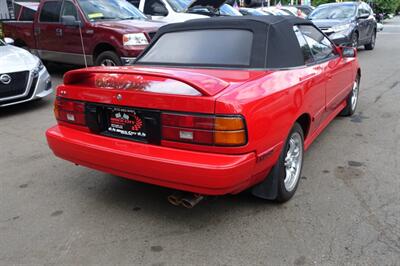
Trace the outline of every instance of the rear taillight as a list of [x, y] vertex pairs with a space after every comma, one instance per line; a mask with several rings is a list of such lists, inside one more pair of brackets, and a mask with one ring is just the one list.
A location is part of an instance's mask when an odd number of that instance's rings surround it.
[[85, 112], [85, 104], [81, 102], [71, 100], [63, 98], [57, 97], [55, 101], [54, 107], [54, 111], [56, 119], [60, 121], [66, 122], [78, 125], [86, 125]]
[[246, 144], [247, 140], [245, 125], [243, 118], [240, 116], [225, 116], [203, 115], [175, 114], [173, 113], [164, 113], [161, 115], [162, 133], [162, 139], [165, 140], [197, 144], [223, 146], [240, 146]]

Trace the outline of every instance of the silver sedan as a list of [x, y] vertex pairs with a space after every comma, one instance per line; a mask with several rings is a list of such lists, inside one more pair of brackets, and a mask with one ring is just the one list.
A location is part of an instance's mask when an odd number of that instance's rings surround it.
[[40, 59], [23, 49], [13, 46], [13, 40], [6, 37], [4, 41], [0, 39], [0, 107], [16, 104], [43, 98], [49, 95], [53, 92], [50, 76]]

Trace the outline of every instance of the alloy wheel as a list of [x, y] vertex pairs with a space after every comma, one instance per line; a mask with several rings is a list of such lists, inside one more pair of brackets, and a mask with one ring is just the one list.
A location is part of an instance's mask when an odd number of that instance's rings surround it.
[[358, 48], [358, 36], [355, 32], [352, 36], [352, 41], [351, 39], [352, 44], [353, 49], [354, 48]]
[[109, 59], [104, 59], [101, 63], [100, 65], [103, 66], [116, 66], [116, 64], [113, 60]]
[[302, 137], [298, 132], [294, 132], [290, 137], [288, 145], [289, 145], [288, 150], [286, 154], [284, 163], [286, 175], [284, 182], [285, 189], [290, 192], [295, 188], [300, 176], [303, 158], [303, 148]]
[[351, 102], [351, 109], [354, 111], [357, 105], [358, 98], [359, 86], [358, 81], [356, 80], [353, 85], [352, 91]]
[[372, 36], [371, 43], [372, 48], [374, 48], [376, 40], [376, 34], [375, 32]]

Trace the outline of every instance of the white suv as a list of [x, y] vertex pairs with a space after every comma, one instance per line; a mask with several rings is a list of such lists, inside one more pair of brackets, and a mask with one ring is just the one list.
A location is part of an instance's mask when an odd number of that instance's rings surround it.
[[[211, 16], [201, 10], [209, 8], [217, 10], [223, 15], [225, 9], [227, 9], [224, 4], [226, 0], [210, 0], [206, 1], [202, 0], [127, 0], [131, 3], [137, 7], [141, 11], [146, 15], [151, 16], [151, 19], [161, 21], [168, 23], [184, 22], [191, 19], [206, 18]], [[226, 15], [233, 15], [229, 9]], [[241, 15], [238, 11], [236, 15], [240, 16]]]

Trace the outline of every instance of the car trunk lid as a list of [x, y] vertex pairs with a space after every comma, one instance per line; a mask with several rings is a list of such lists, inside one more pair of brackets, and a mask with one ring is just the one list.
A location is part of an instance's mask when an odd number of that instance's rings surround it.
[[[174, 139], [179, 132], [185, 141], [192, 141], [213, 143], [212, 133], [201, 129], [204, 125], [203, 120], [214, 120], [216, 100], [228, 88], [232, 89], [266, 72], [260, 71], [225, 70], [160, 68], [148, 67], [117, 67], [113, 68], [94, 68], [71, 71], [64, 76], [64, 84], [57, 88], [56, 115], [59, 121], [87, 126], [91, 132], [103, 135], [154, 144], [160, 144], [167, 130]], [[195, 128], [189, 129], [182, 129], [178, 132], [176, 127], [172, 126], [163, 127], [162, 115], [176, 118], [186, 126], [192, 123], [200, 123], [201, 131]]]

